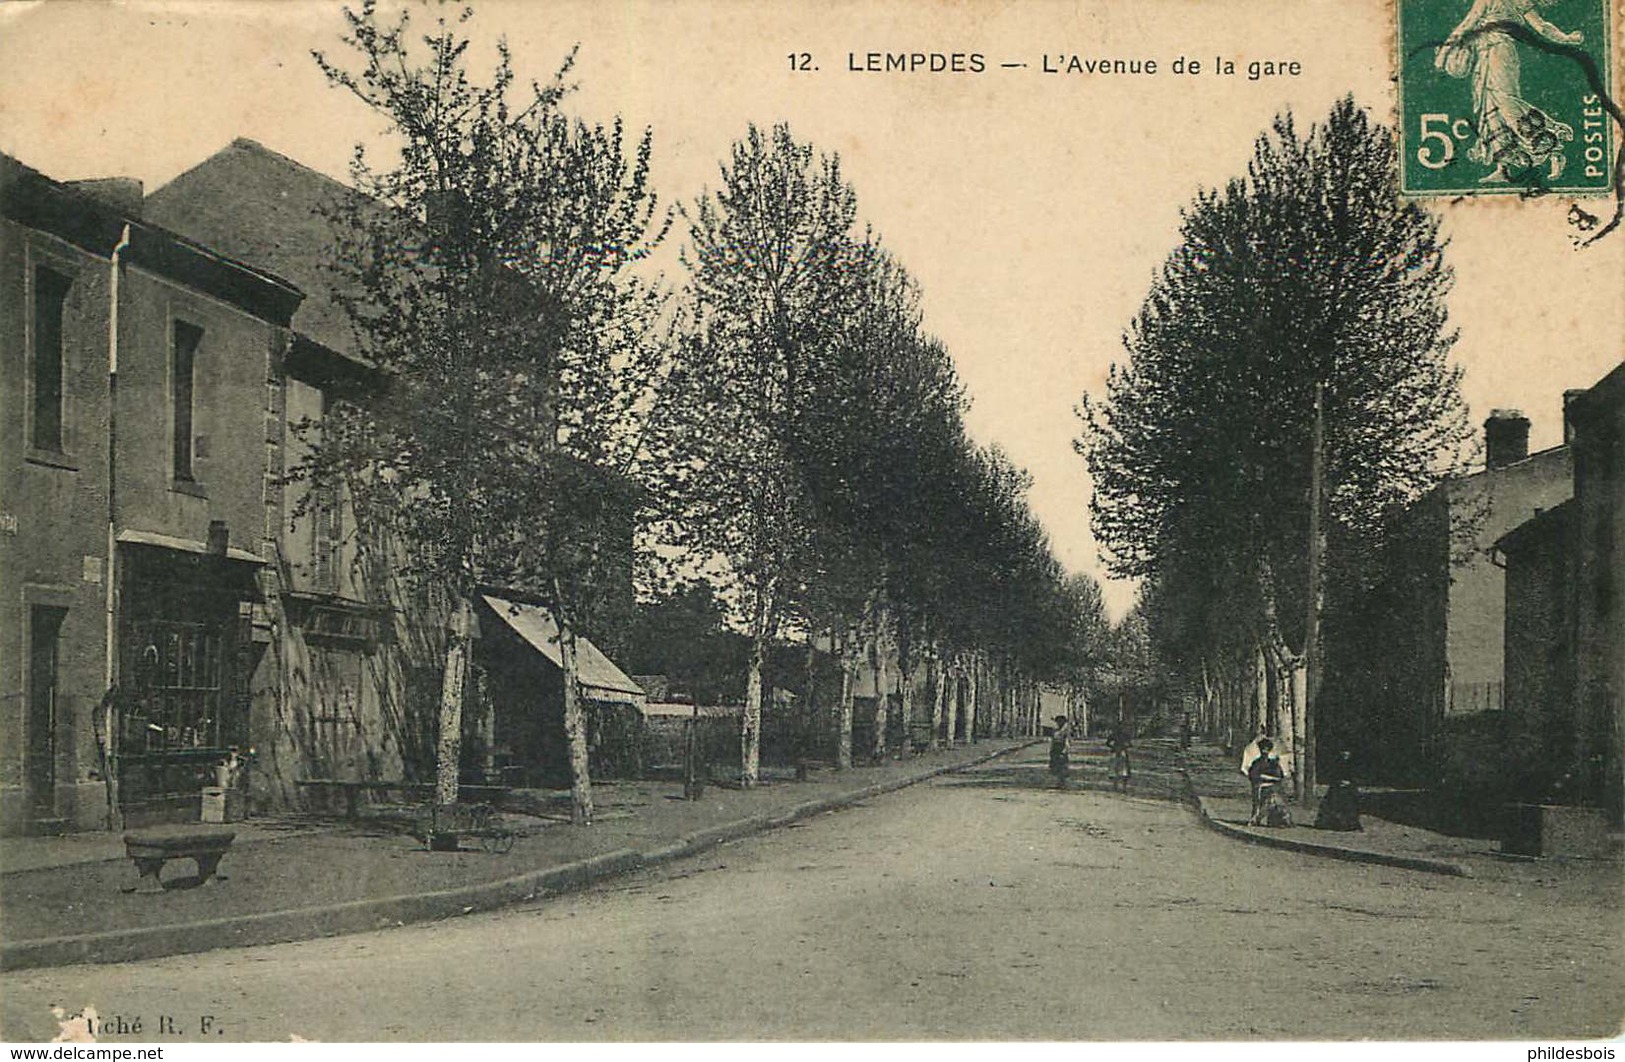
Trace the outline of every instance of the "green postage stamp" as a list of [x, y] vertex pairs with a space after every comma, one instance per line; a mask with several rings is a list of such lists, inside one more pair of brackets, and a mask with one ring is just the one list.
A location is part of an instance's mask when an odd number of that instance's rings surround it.
[[1541, 190], [1568, 193], [1606, 193], [1612, 189], [1617, 129], [1604, 104], [1611, 90], [1609, 0], [1397, 0], [1403, 193], [1410, 195], [1450, 195]]

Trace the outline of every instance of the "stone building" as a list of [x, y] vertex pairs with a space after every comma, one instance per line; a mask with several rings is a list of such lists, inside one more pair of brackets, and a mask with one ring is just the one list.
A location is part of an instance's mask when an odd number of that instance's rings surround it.
[[1496, 546], [1506, 569], [1506, 771], [1509, 787], [1524, 799], [1602, 805], [1616, 822], [1621, 818], [1622, 747], [1625, 676], [1625, 473], [1625, 368], [1623, 364], [1590, 389], [1568, 392], [1565, 397], [1565, 437], [1573, 455], [1573, 498], [1523, 523], [1501, 538]]
[[128, 181], [59, 183], [8, 157], [0, 157], [0, 734], [0, 828], [8, 833], [61, 831], [196, 812], [197, 794], [232, 748], [250, 743], [249, 688], [273, 635], [265, 603], [266, 568], [277, 540], [278, 459], [265, 442], [279, 415], [277, 379], [301, 292], [285, 280], [196, 243], [144, 219], [139, 185]]
[[[202, 788], [231, 781], [254, 810], [300, 806], [302, 780], [425, 779], [433, 770], [444, 618], [432, 599], [403, 585], [387, 563], [366, 563], [343, 491], [292, 477], [335, 397], [365, 395], [378, 377], [359, 357], [329, 269], [335, 236], [327, 210], [350, 189], [253, 142], [241, 140], [144, 197], [140, 183], [123, 179], [63, 183], [0, 155], [0, 832], [52, 832], [197, 818]], [[630, 551], [636, 500], [632, 491], [582, 471], [583, 481], [603, 490], [629, 561], [607, 592], [631, 603]], [[479, 774], [502, 694], [466, 712], [465, 768]], [[612, 690], [621, 705], [641, 698], [634, 688]]]
[[[252, 777], [261, 804], [293, 805], [299, 780], [426, 779], [433, 774], [446, 616], [433, 599], [398, 579], [390, 558], [359, 550], [353, 517], [341, 496], [313, 497], [309, 482], [289, 482], [281, 494], [277, 614], [283, 660], [272, 685], [256, 686], [252, 703], [260, 742]], [[297, 467], [336, 397], [366, 397], [376, 374], [361, 357], [335, 267], [341, 213], [384, 209], [344, 185], [252, 140], [238, 139], [147, 196], [147, 216], [222, 251], [291, 279], [303, 291], [283, 369], [279, 448], [285, 468]], [[480, 628], [492, 640], [473, 655], [479, 673], [464, 714], [463, 772], [470, 781], [506, 776], [532, 785], [563, 782], [562, 697], [537, 691], [559, 685], [558, 670], [544, 647], [519, 637], [485, 604], [479, 604]], [[606, 614], [630, 614], [634, 604], [631, 557], [638, 493], [592, 468], [573, 465], [568, 489], [597, 491], [610, 552], [625, 556], [595, 588]], [[621, 731], [643, 696], [584, 635], [581, 658], [601, 661], [614, 682], [583, 678], [592, 736]], [[623, 774], [625, 760], [598, 758], [597, 766]], [[528, 622], [541, 625], [536, 604], [526, 596]], [[515, 650], [535, 658], [517, 664]]]
[[1372, 562], [1368, 581], [1350, 600], [1329, 604], [1325, 633], [1327, 676], [1321, 694], [1320, 750], [1351, 749], [1365, 777], [1397, 784], [1468, 786], [1494, 783], [1499, 766], [1504, 700], [1505, 574], [1491, 554], [1495, 543], [1511, 529], [1567, 500], [1572, 490], [1572, 456], [1566, 444], [1529, 454], [1529, 420], [1518, 410], [1494, 410], [1485, 422], [1485, 467], [1447, 480], [1404, 512], [1393, 540]]

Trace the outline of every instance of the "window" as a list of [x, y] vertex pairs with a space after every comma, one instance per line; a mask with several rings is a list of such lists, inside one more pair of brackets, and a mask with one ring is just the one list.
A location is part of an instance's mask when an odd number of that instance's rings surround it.
[[171, 388], [173, 419], [173, 476], [176, 481], [193, 482], [193, 400], [195, 355], [203, 334], [201, 328], [176, 320], [173, 326], [173, 354]]
[[338, 484], [331, 479], [321, 479], [314, 484], [311, 511], [313, 537], [312, 541], [313, 585], [315, 590], [336, 594], [340, 588], [340, 572], [343, 532], [341, 498]]
[[72, 282], [70, 278], [43, 267], [37, 267], [34, 276], [33, 395], [31, 443], [34, 448], [60, 454], [63, 450], [63, 322], [65, 301]]
[[[336, 594], [341, 591], [341, 569], [343, 553], [343, 498], [338, 473], [328, 470], [312, 482], [311, 493], [313, 590]], [[326, 423], [333, 415], [333, 398], [325, 391], [319, 395], [322, 422]]]

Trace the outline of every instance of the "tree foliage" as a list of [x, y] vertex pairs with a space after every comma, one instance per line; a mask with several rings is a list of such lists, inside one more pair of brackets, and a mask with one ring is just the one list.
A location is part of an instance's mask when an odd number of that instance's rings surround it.
[[721, 185], [685, 210], [689, 240], [683, 252], [692, 324], [672, 379], [663, 421], [679, 457], [667, 469], [663, 491], [670, 505], [667, 529], [672, 541], [717, 570], [743, 613], [753, 646], [743, 727], [743, 777], [747, 785], [756, 783], [762, 699], [761, 665], [786, 615], [796, 607], [805, 575], [815, 519], [793, 450], [791, 419], [815, 366], [847, 317], [855, 288], [846, 265], [852, 252], [857, 200], [834, 155], [818, 157], [781, 125], [766, 134], [752, 125], [721, 169]]
[[[1115, 573], [1156, 578], [1194, 609], [1191, 626], [1206, 626], [1224, 613], [1250, 627], [1261, 623], [1270, 604], [1292, 619], [1303, 612], [1310, 445], [1316, 385], [1323, 387], [1329, 537], [1335, 546], [1382, 535], [1395, 512], [1424, 493], [1460, 462], [1469, 434], [1444, 306], [1451, 280], [1437, 218], [1422, 206], [1398, 199], [1394, 137], [1347, 98], [1304, 137], [1286, 115], [1257, 141], [1247, 176], [1201, 195], [1183, 214], [1180, 245], [1164, 265], [1124, 339], [1130, 361], [1112, 370], [1104, 400], [1084, 398], [1080, 444], [1094, 480], [1093, 521]], [[1346, 575], [1346, 547], [1330, 556], [1332, 570]]]
[[[1012, 678], [1060, 674], [1079, 657], [1059, 644], [1080, 628], [1047, 539], [1026, 505], [1027, 478], [999, 452], [972, 443], [962, 421], [967, 400], [947, 348], [925, 331], [918, 284], [871, 230], [860, 226], [856, 197], [835, 155], [819, 154], [781, 125], [768, 133], [751, 126], [721, 169], [722, 185], [687, 212], [691, 240], [685, 251], [694, 332], [672, 377], [667, 416], [680, 459], [668, 479], [670, 539], [713, 565], [755, 642], [745, 714], [745, 778], [755, 776], [751, 734], [759, 727], [760, 667], [768, 642], [785, 632], [831, 635], [849, 672], [863, 655], [883, 669], [894, 658], [901, 674], [904, 746], [908, 745], [914, 672], [930, 659], [940, 685], [945, 659], [973, 654], [993, 660]], [[841, 714], [838, 761], [846, 762], [851, 723], [849, 680]], [[888, 698], [883, 688], [876, 704], [876, 753], [887, 741]]]
[[[1304, 136], [1288, 114], [1257, 140], [1246, 176], [1201, 194], [1182, 214], [1181, 242], [1163, 266], [1124, 338], [1128, 364], [1113, 366], [1104, 398], [1084, 397], [1079, 447], [1094, 480], [1093, 525], [1115, 573], [1146, 579], [1145, 622], [1156, 642], [1156, 657], [1204, 697], [1256, 687], [1255, 660], [1268, 660], [1295, 740], [1312, 750], [1311, 698], [1319, 675], [1308, 676], [1310, 619], [1355, 598], [1404, 511], [1463, 463], [1470, 437], [1444, 301], [1452, 283], [1436, 215], [1398, 196], [1395, 137], [1347, 97]], [[1317, 393], [1321, 401], [1323, 493], [1321, 532], [1311, 544], [1311, 484]], [[1311, 552], [1323, 562], [1321, 592], [1310, 595]]]
[[591, 802], [574, 669], [574, 632], [617, 581], [630, 599], [631, 525], [639, 494], [629, 479], [648, 450], [640, 427], [663, 373], [661, 288], [631, 271], [663, 237], [667, 224], [650, 184], [651, 133], [628, 145], [620, 122], [594, 126], [563, 112], [573, 52], [548, 83], [518, 87], [506, 43], [498, 41], [493, 71], [483, 81], [471, 71], [468, 9], [415, 37], [409, 13], [388, 21], [371, 1], [347, 11], [346, 62], [315, 54], [330, 83], [350, 92], [387, 122], [398, 154], [380, 166], [358, 147], [350, 174], [356, 191], [336, 209], [335, 291], [351, 321], [358, 351], [383, 382], [369, 394], [337, 400], [323, 419], [304, 476], [344, 478], [362, 528], [395, 570], [409, 575], [452, 614], [439, 750], [442, 799], [455, 792], [456, 748], [470, 603], [476, 586], [494, 584], [527, 590], [551, 603], [564, 636], [566, 721], [576, 768], [576, 818], [590, 820]]

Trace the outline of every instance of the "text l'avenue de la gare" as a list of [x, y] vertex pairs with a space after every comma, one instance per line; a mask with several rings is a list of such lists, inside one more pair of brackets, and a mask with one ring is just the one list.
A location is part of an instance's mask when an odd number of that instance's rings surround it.
[[[837, 69], [845, 73], [880, 75], [980, 75], [1022, 72], [1063, 77], [1138, 78], [1161, 76], [1243, 78], [1251, 81], [1303, 75], [1304, 64], [1291, 56], [1252, 58], [1219, 54], [1200, 56], [1182, 54], [1159, 58], [1146, 55], [1094, 55], [1076, 52], [1045, 52], [1036, 56], [999, 57], [976, 51], [848, 51]], [[823, 69], [819, 55], [810, 51], [797, 51], [784, 56], [792, 73], [816, 73]]]

